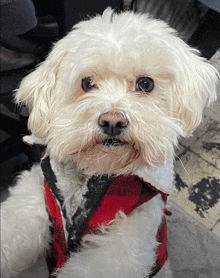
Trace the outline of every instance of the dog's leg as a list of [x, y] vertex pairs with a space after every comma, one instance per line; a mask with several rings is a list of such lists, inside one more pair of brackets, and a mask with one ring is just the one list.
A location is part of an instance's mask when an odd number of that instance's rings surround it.
[[50, 235], [49, 229], [50, 223], [45, 205], [43, 182], [42, 172], [41, 174], [40, 166], [34, 166], [30, 172], [26, 171], [22, 173], [15, 186], [10, 189], [10, 196], [1, 206], [1, 252], [1, 271], [2, 277], [10, 277], [27, 268], [39, 258], [49, 247]]
[[103, 235], [88, 235], [83, 238], [84, 246], [80, 252], [72, 255], [62, 269], [58, 271], [57, 277], [62, 278], [66, 277], [71, 278], [104, 278], [118, 277], [123, 278], [142, 278], [148, 276], [156, 259], [156, 251], [157, 244], [156, 237], [157, 231], [162, 219], [163, 201], [157, 196], [151, 200], [135, 210], [132, 214], [127, 217], [123, 214], [118, 217], [112, 227], [106, 229], [106, 233]]

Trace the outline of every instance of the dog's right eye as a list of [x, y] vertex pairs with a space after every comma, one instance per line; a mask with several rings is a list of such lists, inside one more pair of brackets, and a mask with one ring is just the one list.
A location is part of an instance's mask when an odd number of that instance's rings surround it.
[[84, 91], [87, 92], [91, 91], [92, 89], [98, 87], [94, 84], [93, 83], [93, 77], [89, 76], [91, 77], [84, 77], [82, 80], [81, 86]]

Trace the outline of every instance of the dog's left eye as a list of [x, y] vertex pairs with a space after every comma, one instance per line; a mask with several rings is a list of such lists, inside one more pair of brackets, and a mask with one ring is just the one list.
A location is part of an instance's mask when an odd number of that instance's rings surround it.
[[153, 79], [152, 79], [149, 77], [139, 77], [141, 78], [137, 79], [136, 84], [136, 90], [139, 91], [143, 91], [147, 93], [151, 92], [154, 88], [154, 83]]
[[93, 83], [93, 77], [91, 76], [89, 77], [84, 77], [82, 80], [81, 86], [84, 91], [87, 92], [91, 91], [92, 89], [98, 87], [94, 84]]

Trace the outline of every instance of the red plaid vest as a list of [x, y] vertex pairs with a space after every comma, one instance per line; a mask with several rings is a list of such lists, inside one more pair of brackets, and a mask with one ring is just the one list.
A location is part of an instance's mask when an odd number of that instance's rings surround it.
[[[114, 219], [119, 210], [123, 212], [127, 215], [133, 210], [144, 203], [150, 200], [160, 193], [162, 198], [166, 203], [167, 195], [157, 190], [151, 185], [135, 175], [119, 176], [110, 178], [106, 176], [102, 177], [93, 176], [87, 183], [89, 190], [84, 196], [86, 200], [84, 208], [79, 207], [72, 218], [72, 224], [67, 219], [65, 209], [62, 207], [63, 199], [56, 185], [56, 178], [50, 166], [49, 157], [42, 160], [42, 168], [45, 178], [45, 196], [48, 212], [53, 225], [52, 233], [53, 237], [53, 242], [52, 251], [47, 260], [50, 277], [53, 277], [52, 272], [61, 267], [66, 261], [70, 253], [78, 250], [80, 246], [80, 240], [85, 234], [98, 232], [98, 227], [102, 224], [107, 224]], [[153, 277], [161, 268], [167, 260], [167, 229], [165, 217], [164, 217], [157, 234], [157, 239], [160, 244], [157, 250], [157, 257], [156, 264], [149, 277]], [[92, 207], [92, 212], [86, 217], [81, 215], [85, 215], [88, 207], [90, 212]]]

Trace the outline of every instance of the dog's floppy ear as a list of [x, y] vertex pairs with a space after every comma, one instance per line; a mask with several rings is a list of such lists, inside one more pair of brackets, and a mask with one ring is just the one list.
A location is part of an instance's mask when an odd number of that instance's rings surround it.
[[28, 127], [32, 133], [39, 137], [46, 137], [48, 125], [50, 121], [50, 104], [55, 93], [56, 87], [55, 89], [57, 75], [59, 70], [59, 66], [62, 59], [65, 55], [66, 51], [62, 47], [62, 43], [60, 40], [54, 47], [45, 61], [38, 66], [38, 68], [24, 78], [21, 83], [20, 86], [15, 95], [15, 102], [18, 104], [24, 104], [28, 106], [30, 111], [30, 114], [28, 122]]
[[180, 60], [185, 62], [179, 64], [179, 77], [177, 73], [177, 81], [175, 85], [173, 99], [173, 108], [174, 116], [180, 120], [180, 123], [185, 135], [190, 134], [200, 123], [202, 119], [202, 113], [205, 106], [209, 106], [212, 102], [216, 100], [217, 96], [217, 83], [219, 76], [218, 72], [213, 66], [209, 64], [207, 60], [197, 55], [196, 50], [194, 49], [190, 49], [187, 45], [181, 54], [181, 51], [177, 54], [182, 56]]

